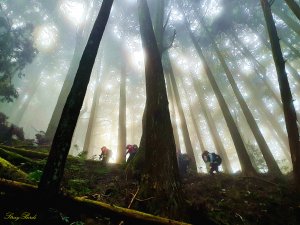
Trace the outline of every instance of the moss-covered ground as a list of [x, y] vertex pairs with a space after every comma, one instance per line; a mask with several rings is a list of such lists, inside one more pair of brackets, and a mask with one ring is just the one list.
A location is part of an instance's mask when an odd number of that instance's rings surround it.
[[[182, 177], [183, 188], [186, 200], [189, 206], [188, 211], [192, 224], [201, 224], [201, 215], [206, 214], [217, 224], [240, 225], [263, 225], [270, 224], [293, 225], [300, 224], [300, 193], [295, 190], [292, 179], [290, 175], [286, 175], [282, 178], [272, 178], [267, 175], [262, 175], [258, 177], [246, 177], [242, 175], [233, 175], [219, 174], [214, 176], [203, 174], [189, 174]], [[137, 193], [139, 184], [136, 180], [127, 178], [124, 169], [124, 165], [109, 164], [104, 167], [99, 161], [87, 160], [80, 158], [69, 157], [67, 162], [62, 186], [65, 193], [74, 196], [80, 196], [87, 199], [91, 199], [117, 205], [124, 207], [128, 207], [139, 210], [139, 202], [148, 201], [152, 199], [141, 199]], [[0, 177], [8, 179], [17, 180], [33, 184], [37, 184], [41, 175], [43, 166], [46, 160], [34, 156], [33, 150], [28, 154], [18, 151], [11, 155], [7, 153], [9, 151], [5, 148], [6, 152], [2, 152], [0, 160]], [[59, 217], [60, 224], [113, 224], [109, 218], [99, 220], [88, 218], [82, 218], [75, 221], [60, 212], [56, 212], [56, 217]], [[13, 224], [23, 224], [21, 223], [10, 223]]]

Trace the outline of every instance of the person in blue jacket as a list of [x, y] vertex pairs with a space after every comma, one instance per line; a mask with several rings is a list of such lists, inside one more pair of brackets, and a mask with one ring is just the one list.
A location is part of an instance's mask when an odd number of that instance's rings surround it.
[[215, 153], [211, 153], [207, 151], [204, 151], [202, 155], [202, 159], [203, 159], [205, 163], [210, 163], [210, 169], [209, 173], [212, 175], [214, 174], [214, 170], [216, 173], [219, 173], [219, 168], [217, 168], [221, 165], [222, 161], [222, 158], [218, 155]]

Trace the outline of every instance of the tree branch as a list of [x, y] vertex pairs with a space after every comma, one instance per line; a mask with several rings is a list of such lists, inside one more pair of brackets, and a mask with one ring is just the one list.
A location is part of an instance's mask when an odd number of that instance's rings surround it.
[[165, 23], [163, 27], [163, 32], [165, 32], [167, 24], [168, 24], [172, 10], [169, 11], [171, 12], [169, 12]]
[[176, 30], [174, 30], [173, 34], [170, 40], [170, 42], [167, 46], [163, 47], [162, 52], [162, 53], [172, 47], [173, 43], [175, 39], [176, 34]]

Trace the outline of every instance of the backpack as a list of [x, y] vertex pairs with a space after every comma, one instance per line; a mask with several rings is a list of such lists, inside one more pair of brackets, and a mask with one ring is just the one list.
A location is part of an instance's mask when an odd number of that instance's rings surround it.
[[212, 153], [213, 159], [213, 163], [216, 163], [218, 166], [221, 165], [222, 161], [222, 158], [218, 155], [214, 153]]

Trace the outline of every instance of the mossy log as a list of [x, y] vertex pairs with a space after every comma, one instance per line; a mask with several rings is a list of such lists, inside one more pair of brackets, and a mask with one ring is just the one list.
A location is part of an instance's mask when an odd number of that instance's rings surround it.
[[[72, 197], [61, 194], [51, 201], [47, 201], [47, 207], [55, 207], [59, 209], [67, 209], [71, 207], [73, 212], [79, 213], [83, 213], [93, 215], [100, 215], [112, 218], [114, 220], [120, 221], [122, 220], [129, 224], [160, 224], [187, 225], [188, 223], [181, 222], [149, 214], [126, 208], [119, 207], [114, 205], [107, 204], [102, 202], [90, 200], [78, 197]], [[37, 186], [27, 184], [15, 181], [11, 181], [3, 179], [0, 179], [0, 189], [2, 192], [11, 193], [15, 196], [19, 194], [22, 196], [27, 195], [29, 199], [40, 199], [38, 193]]]
[[30, 171], [37, 169], [43, 169], [44, 165], [42, 162], [35, 160], [33, 160], [27, 157], [21, 155], [14, 152], [5, 150], [1, 148], [0, 149], [0, 157], [8, 161], [12, 164], [19, 167], [27, 172]]
[[11, 164], [11, 163], [4, 159], [0, 157], [0, 177], [2, 177], [8, 179], [13, 179], [23, 181], [23, 180], [27, 180], [27, 176], [28, 176], [25, 172], [21, 170], [17, 167]]
[[30, 150], [19, 148], [13, 147], [2, 145], [0, 145], [0, 148], [8, 151], [13, 152], [26, 157], [36, 159], [46, 159], [48, 157], [48, 153], [40, 152], [34, 150]]

